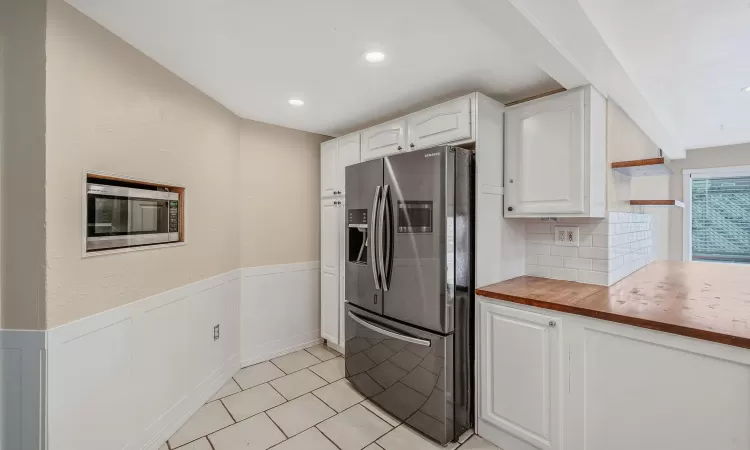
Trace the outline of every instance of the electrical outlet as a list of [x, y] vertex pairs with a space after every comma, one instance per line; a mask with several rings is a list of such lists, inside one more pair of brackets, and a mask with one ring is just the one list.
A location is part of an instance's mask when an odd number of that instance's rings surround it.
[[214, 341], [218, 340], [220, 336], [220, 328], [219, 324], [218, 324], [214, 326], [213, 333]]
[[555, 245], [560, 246], [566, 246], [579, 247], [579, 227], [575, 226], [571, 227], [561, 227], [558, 226], [554, 227], [555, 233], [554, 232]]

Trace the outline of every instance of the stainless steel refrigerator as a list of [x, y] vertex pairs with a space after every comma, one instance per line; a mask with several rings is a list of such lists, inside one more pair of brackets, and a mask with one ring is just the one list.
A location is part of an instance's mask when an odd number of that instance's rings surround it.
[[418, 431], [442, 444], [454, 440], [473, 425], [473, 390], [474, 210], [474, 156], [471, 150], [444, 146], [364, 162], [346, 168], [347, 215], [345, 294], [346, 301], [345, 346], [346, 378], [366, 397]]

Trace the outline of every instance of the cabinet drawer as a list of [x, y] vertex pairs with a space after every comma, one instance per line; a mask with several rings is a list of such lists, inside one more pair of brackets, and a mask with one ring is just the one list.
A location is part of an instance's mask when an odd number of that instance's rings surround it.
[[438, 105], [423, 111], [407, 116], [409, 146], [411, 150], [431, 147], [437, 145], [466, 140], [472, 138], [472, 104], [471, 97], [465, 97]]
[[362, 161], [386, 156], [404, 151], [406, 147], [406, 119], [400, 119], [395, 121], [373, 127], [362, 132], [362, 138], [361, 157]]

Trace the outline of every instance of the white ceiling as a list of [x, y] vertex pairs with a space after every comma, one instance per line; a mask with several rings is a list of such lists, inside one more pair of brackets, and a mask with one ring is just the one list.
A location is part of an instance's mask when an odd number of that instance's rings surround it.
[[667, 128], [671, 129], [686, 148], [698, 148], [750, 142], [750, 93], [740, 92], [743, 87], [750, 85], [750, 1], [741, 0], [578, 0], [610, 48]]
[[[72, 5], [132, 45], [242, 117], [318, 133], [335, 136], [461, 94], [477, 90], [505, 102], [549, 91], [560, 86], [523, 55], [523, 46], [497, 38], [492, 30], [455, 0], [273, 0], [66, 0]], [[386, 62], [377, 65], [367, 64], [361, 56], [370, 50], [380, 50], [387, 54]], [[287, 103], [292, 96], [303, 99], [306, 106], [295, 108]]]

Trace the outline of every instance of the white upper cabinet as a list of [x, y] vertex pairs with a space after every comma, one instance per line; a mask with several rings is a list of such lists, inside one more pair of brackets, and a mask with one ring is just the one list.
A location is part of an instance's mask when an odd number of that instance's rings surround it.
[[505, 161], [505, 217], [538, 217], [542, 216], [603, 217], [605, 213], [606, 191], [606, 100], [591, 87], [587, 86], [506, 108]]
[[330, 199], [322, 201], [321, 212], [321, 267], [322, 271], [332, 273], [338, 276], [339, 266], [339, 234], [342, 222], [338, 219], [342, 218], [340, 211], [342, 210], [339, 200]]
[[394, 121], [376, 126], [362, 131], [361, 161], [383, 157], [398, 153], [406, 150], [406, 119], [399, 119]]
[[360, 133], [354, 133], [321, 144], [321, 197], [344, 195], [345, 187], [345, 168], [350, 165], [356, 164], [360, 162]]
[[346, 167], [360, 162], [360, 133], [354, 133], [338, 139], [338, 157], [336, 173], [338, 179], [336, 183], [337, 189], [341, 195], [345, 193], [345, 171]]
[[546, 450], [555, 450], [560, 448], [562, 421], [560, 404], [561, 366], [560, 351], [559, 320], [552, 317], [481, 301], [480, 306], [480, 384], [480, 419], [493, 426], [539, 449]]
[[414, 150], [454, 142], [472, 139], [472, 97], [462, 97], [413, 114], [407, 117], [409, 149]]
[[337, 165], [338, 140], [331, 140], [321, 144], [321, 196], [325, 197], [335, 195], [334, 192], [338, 191], [337, 184], [338, 180], [336, 171]]

